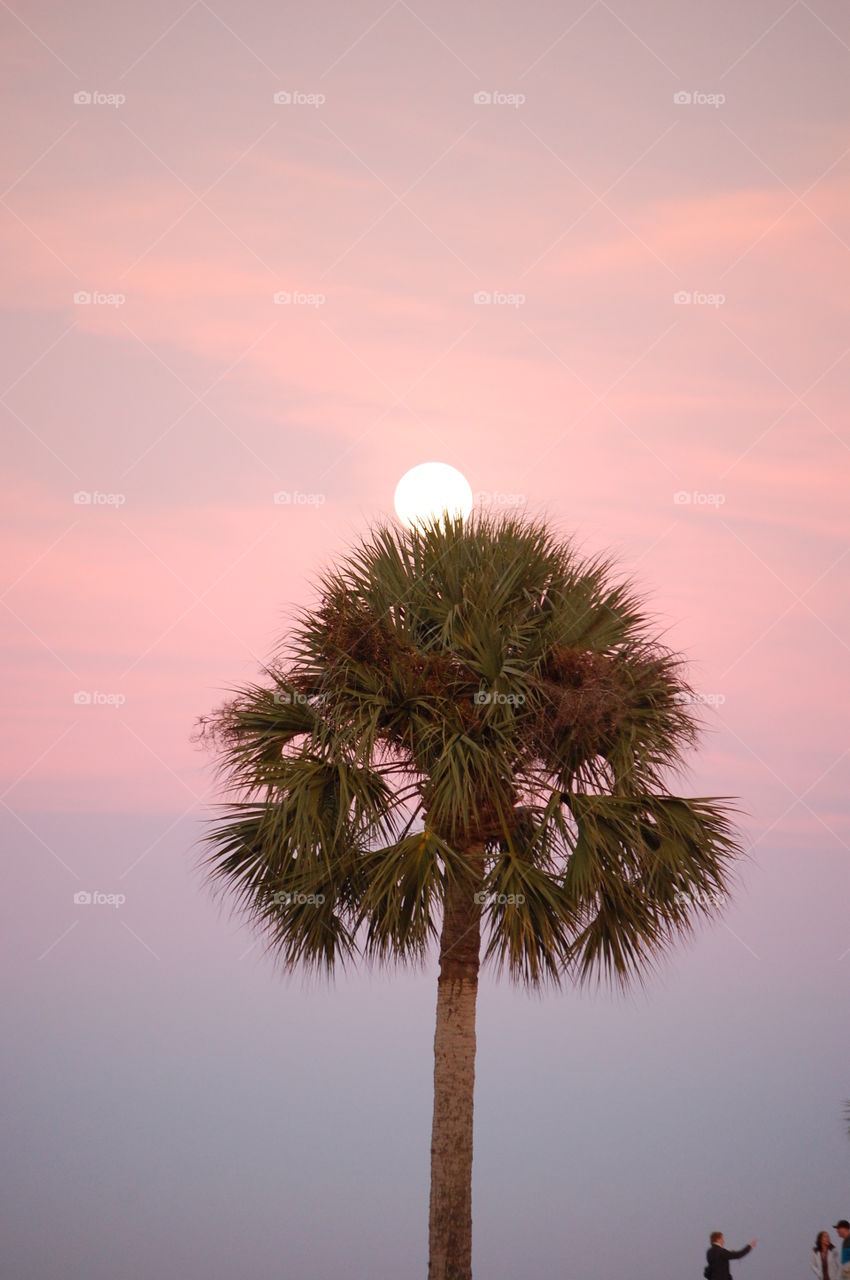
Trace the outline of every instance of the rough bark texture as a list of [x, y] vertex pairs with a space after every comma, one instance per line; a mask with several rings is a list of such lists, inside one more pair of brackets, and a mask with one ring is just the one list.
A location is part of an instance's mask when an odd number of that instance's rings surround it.
[[434, 1101], [431, 1152], [431, 1189], [429, 1227], [429, 1280], [471, 1280], [471, 1184], [473, 1145], [473, 1103], [476, 1041], [475, 1018], [480, 946], [481, 904], [474, 898], [480, 884], [468, 881], [447, 885], [441, 940], [435, 1038]]

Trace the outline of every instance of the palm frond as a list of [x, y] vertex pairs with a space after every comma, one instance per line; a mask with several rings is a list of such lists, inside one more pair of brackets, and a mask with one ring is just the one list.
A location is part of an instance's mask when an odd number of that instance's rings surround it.
[[[733, 807], [722, 799], [681, 799], [670, 786], [697, 742], [699, 727], [682, 657], [664, 646], [636, 588], [604, 557], [587, 558], [543, 521], [521, 513], [477, 514], [465, 522], [447, 516], [417, 531], [381, 523], [317, 580], [318, 605], [302, 611], [259, 681], [239, 689], [201, 725], [201, 739], [213, 747], [230, 804], [208, 835], [206, 871], [250, 917], [285, 964], [332, 964], [359, 953], [383, 961], [422, 958], [436, 933], [450, 880], [467, 876], [470, 890], [491, 895], [482, 906], [486, 957], [513, 977], [532, 984], [568, 977], [626, 982], [646, 972], [672, 942], [721, 909], [740, 850], [732, 825]], [[474, 876], [464, 860], [472, 847], [484, 850]]]

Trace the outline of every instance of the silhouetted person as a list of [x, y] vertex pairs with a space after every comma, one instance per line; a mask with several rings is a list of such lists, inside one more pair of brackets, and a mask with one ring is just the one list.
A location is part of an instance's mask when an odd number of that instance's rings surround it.
[[841, 1239], [840, 1274], [842, 1280], [850, 1280], [850, 1222], [846, 1219], [841, 1218], [834, 1226], [834, 1228]]
[[707, 1263], [704, 1273], [706, 1280], [731, 1280], [729, 1265], [730, 1261], [746, 1256], [755, 1246], [757, 1241], [753, 1240], [740, 1251], [732, 1251], [725, 1248], [723, 1232], [712, 1232], [710, 1238], [710, 1247], [707, 1252]]

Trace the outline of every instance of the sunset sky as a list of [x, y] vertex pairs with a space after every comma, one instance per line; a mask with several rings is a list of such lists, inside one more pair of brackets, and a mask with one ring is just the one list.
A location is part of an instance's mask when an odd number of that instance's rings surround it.
[[[395, 482], [412, 464], [437, 458], [461, 469], [481, 502], [543, 513], [590, 553], [609, 551], [652, 601], [667, 642], [689, 654], [708, 729], [688, 783], [691, 793], [739, 796], [749, 856], [729, 911], [630, 1000], [586, 992], [532, 998], [485, 977], [481, 992], [474, 1181], [475, 1274], [483, 1280], [538, 1280], [622, 1269], [637, 1278], [699, 1275], [710, 1229], [760, 1245], [736, 1270], [746, 1280], [805, 1276], [816, 1231], [850, 1214], [850, 1147], [840, 1117], [850, 1090], [850, 745], [847, 728], [850, 427], [850, 8], [836, 0], [667, 2], [274, 4], [267, 0], [119, 3], [0, 0], [6, 138], [0, 216], [4, 264], [0, 391], [5, 436], [2, 739], [7, 1103], [6, 1251], [12, 1276], [70, 1280], [206, 1276], [337, 1280], [424, 1274], [435, 965], [422, 974], [349, 974], [332, 986], [281, 982], [248, 933], [210, 901], [195, 868], [200, 827], [216, 797], [208, 759], [191, 743], [192, 723], [262, 664], [325, 565], [391, 508]], [[74, 904], [78, 890], [124, 896], [121, 906]]]

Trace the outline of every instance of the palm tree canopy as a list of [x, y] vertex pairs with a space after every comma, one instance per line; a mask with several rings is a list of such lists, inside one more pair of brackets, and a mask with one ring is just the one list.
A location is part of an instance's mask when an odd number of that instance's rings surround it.
[[259, 683], [242, 688], [201, 724], [201, 738], [212, 742], [230, 798], [208, 835], [206, 863], [213, 881], [233, 892], [283, 964], [327, 967], [358, 954], [381, 960], [421, 959], [438, 932], [447, 878], [467, 877], [480, 895], [486, 960], [531, 985], [547, 980], [602, 978], [622, 982], [641, 976], [673, 940], [718, 909], [739, 851], [726, 800], [674, 797], [667, 788], [696, 741], [698, 727], [681, 657], [664, 647], [632, 587], [617, 578], [609, 561], [584, 558], [544, 522], [521, 515], [476, 515], [465, 522], [447, 516], [421, 530], [381, 524], [320, 580], [318, 605], [302, 612]]

